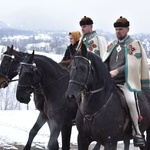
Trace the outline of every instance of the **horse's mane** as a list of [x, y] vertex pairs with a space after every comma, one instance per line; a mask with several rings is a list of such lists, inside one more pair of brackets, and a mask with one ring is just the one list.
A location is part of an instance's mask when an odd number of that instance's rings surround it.
[[39, 55], [35, 54], [34, 56], [34, 60], [36, 64], [42, 66], [43, 68], [46, 67], [51, 68], [47, 70], [49, 70], [54, 74], [63, 75], [68, 73], [68, 70], [62, 67], [61, 66], [61, 65], [56, 62], [52, 59], [48, 57], [43, 55]]
[[[41, 65], [44, 66], [49, 66], [54, 74], [64, 75], [64, 74], [68, 73], [68, 70], [65, 68], [64, 68], [59, 64], [52, 59], [48, 57], [43, 55], [35, 54], [34, 56], [36, 63]], [[20, 51], [17, 51], [13, 49], [13, 54], [19, 56], [20, 58], [26, 56], [31, 54]]]

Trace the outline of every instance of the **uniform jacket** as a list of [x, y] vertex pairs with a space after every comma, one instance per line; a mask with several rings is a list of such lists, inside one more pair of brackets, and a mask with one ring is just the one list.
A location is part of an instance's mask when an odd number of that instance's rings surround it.
[[[125, 80], [130, 91], [139, 92], [139, 93], [143, 90], [150, 90], [150, 85], [149, 70], [147, 62], [147, 58], [146, 53], [140, 42], [138, 40], [134, 40], [129, 37], [128, 36], [128, 41], [132, 41], [130, 42], [132, 43], [128, 42], [125, 46]], [[115, 48], [118, 41], [116, 40], [107, 47], [107, 50], [104, 55], [102, 59], [103, 59], [103, 62], [106, 62], [112, 52]]]
[[103, 55], [106, 50], [107, 46], [107, 43], [105, 38], [101, 36], [100, 36], [95, 32], [97, 31], [92, 31], [92, 32], [88, 34], [84, 37], [81, 37], [77, 48], [78, 50], [82, 41], [86, 46], [87, 50], [92, 52], [98, 55], [102, 58]]

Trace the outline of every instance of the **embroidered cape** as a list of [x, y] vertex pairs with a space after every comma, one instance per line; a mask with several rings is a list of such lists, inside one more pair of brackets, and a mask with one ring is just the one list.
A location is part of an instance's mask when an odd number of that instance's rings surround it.
[[[141, 90], [150, 90], [150, 83], [149, 70], [147, 62], [147, 58], [146, 53], [140, 42], [137, 40], [132, 40], [130, 39], [132, 38], [128, 37], [128, 40], [131, 40], [131, 43], [129, 41], [125, 46], [125, 80], [130, 91], [132, 91], [140, 93], [143, 91]], [[106, 52], [105, 53], [102, 59], [104, 63], [109, 57], [112, 52], [115, 48], [117, 43], [117, 41], [115, 41], [109, 45]]]
[[77, 50], [80, 50], [80, 45], [82, 41], [86, 46], [87, 50], [92, 52], [98, 55], [102, 58], [103, 55], [106, 50], [107, 47], [107, 43], [105, 38], [101, 36], [100, 36], [95, 32], [97, 31], [92, 31], [92, 32], [83, 37], [81, 37], [78, 45]]

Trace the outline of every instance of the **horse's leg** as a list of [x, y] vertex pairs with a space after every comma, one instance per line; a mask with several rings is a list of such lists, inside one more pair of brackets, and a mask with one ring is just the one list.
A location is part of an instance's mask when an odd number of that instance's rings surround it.
[[50, 129], [50, 138], [48, 144], [48, 149], [51, 150], [59, 150], [58, 137], [60, 132], [60, 128], [58, 124], [58, 123], [55, 122], [55, 120], [49, 120], [47, 121]]
[[124, 139], [124, 150], [129, 150], [130, 143], [130, 139]]
[[150, 129], [149, 127], [146, 131], [146, 138], [145, 147], [140, 147], [140, 150], [150, 150]]
[[40, 129], [45, 123], [47, 120], [47, 118], [43, 112], [41, 111], [39, 114], [39, 115], [34, 125], [30, 131], [29, 133], [29, 137], [26, 145], [24, 148], [24, 150], [30, 150], [31, 149], [31, 145], [33, 140], [37, 133]]
[[147, 150], [150, 150], [150, 127], [146, 130], [147, 136]]
[[71, 136], [72, 122], [68, 123], [62, 126], [61, 128], [62, 142], [62, 150], [70, 150], [70, 140]]
[[87, 138], [83, 137], [79, 132], [78, 137], [78, 150], [88, 150], [89, 144], [90, 146], [91, 140], [90, 142]]
[[117, 150], [117, 142], [113, 143], [106, 143], [104, 146], [104, 150]]
[[91, 150], [100, 150], [101, 145], [100, 142], [97, 142], [93, 149]]

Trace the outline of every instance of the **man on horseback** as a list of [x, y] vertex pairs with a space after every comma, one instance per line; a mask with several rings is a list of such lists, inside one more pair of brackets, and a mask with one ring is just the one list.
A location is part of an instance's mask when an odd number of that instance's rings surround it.
[[77, 50], [80, 49], [81, 43], [83, 42], [86, 46], [87, 50], [91, 51], [96, 54], [100, 56], [102, 58], [103, 55], [105, 50], [106, 50], [107, 46], [107, 43], [105, 38], [101, 36], [100, 36], [95, 32], [97, 31], [93, 31], [93, 20], [91, 18], [84, 16], [79, 23], [81, 27], [82, 33], [83, 34], [82, 37], [81, 37], [77, 47]]
[[103, 59], [104, 63], [106, 63], [110, 72], [110, 73], [118, 87], [122, 90], [125, 96], [126, 100], [129, 110], [133, 125], [133, 136], [134, 146], [140, 147], [145, 145], [145, 142], [140, 131], [138, 121], [142, 119], [141, 118], [138, 103], [136, 97], [135, 97], [137, 92], [140, 93], [144, 90], [148, 90], [150, 89], [149, 78], [149, 72], [147, 62], [147, 57], [145, 51], [142, 46], [140, 42], [131, 38], [128, 34], [129, 30], [129, 21], [125, 18], [121, 17], [114, 22], [114, 26], [116, 33], [117, 40], [113, 41], [108, 47], [106, 52], [104, 55]]

